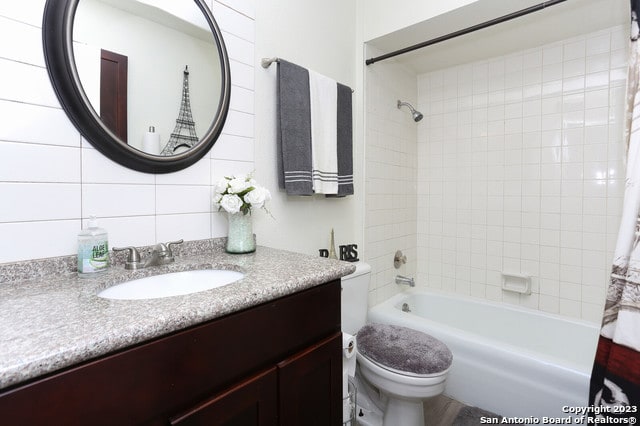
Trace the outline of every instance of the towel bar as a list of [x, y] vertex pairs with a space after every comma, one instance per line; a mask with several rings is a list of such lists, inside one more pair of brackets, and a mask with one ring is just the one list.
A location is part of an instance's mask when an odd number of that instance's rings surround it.
[[261, 62], [261, 66], [266, 69], [267, 68], [274, 62], [279, 62], [279, 58], [277, 57], [274, 57], [270, 58], [262, 58]]
[[[262, 58], [261, 61], [261, 66], [266, 69], [270, 67], [272, 63], [276, 62], [277, 64], [280, 60], [280, 58], [276, 57], [273, 57], [269, 58]], [[351, 89], [352, 94], [353, 93], [355, 92], [354, 89]]]

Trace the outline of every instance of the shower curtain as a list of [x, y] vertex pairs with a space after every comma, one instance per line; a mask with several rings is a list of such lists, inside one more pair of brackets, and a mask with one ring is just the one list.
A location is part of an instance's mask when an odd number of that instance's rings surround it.
[[640, 13], [640, 0], [632, 0], [631, 44], [628, 79], [625, 135], [627, 142], [627, 160], [626, 183], [622, 215], [607, 294], [603, 319], [590, 385], [589, 402], [593, 409], [591, 416], [610, 420], [606, 423], [635, 423], [639, 417], [640, 403], [640, 143], [640, 54], [639, 50], [637, 12]]

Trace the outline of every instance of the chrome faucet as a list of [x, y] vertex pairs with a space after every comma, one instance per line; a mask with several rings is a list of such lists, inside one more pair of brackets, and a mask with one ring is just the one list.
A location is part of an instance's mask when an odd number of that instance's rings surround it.
[[395, 280], [396, 284], [407, 285], [411, 287], [415, 287], [415, 283], [414, 278], [411, 278], [400, 275], [396, 275]]
[[114, 252], [129, 250], [125, 265], [125, 269], [130, 270], [135, 270], [145, 268], [151, 266], [163, 265], [171, 263], [175, 261], [171, 247], [172, 245], [183, 244], [183, 239], [180, 240], [166, 243], [158, 243], [153, 248], [150, 257], [143, 262], [138, 250], [132, 246], [120, 248], [113, 247]]
[[174, 262], [174, 257], [171, 248], [172, 245], [180, 244], [184, 241], [182, 240], [166, 243], [168, 244], [160, 243], [157, 244], [153, 247], [151, 255], [145, 262], [143, 267], [162, 265]]

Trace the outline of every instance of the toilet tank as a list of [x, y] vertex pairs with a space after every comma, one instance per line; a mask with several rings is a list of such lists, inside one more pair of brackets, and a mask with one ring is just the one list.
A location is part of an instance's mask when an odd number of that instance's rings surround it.
[[358, 330], [366, 324], [368, 305], [368, 295], [371, 272], [371, 268], [369, 264], [362, 262], [356, 262], [356, 271], [349, 275], [342, 277], [341, 308], [341, 315], [342, 331], [354, 335], [356, 334]]

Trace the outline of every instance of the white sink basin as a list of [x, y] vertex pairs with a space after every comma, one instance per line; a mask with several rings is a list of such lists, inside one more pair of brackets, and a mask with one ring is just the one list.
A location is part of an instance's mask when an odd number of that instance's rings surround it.
[[110, 299], [131, 300], [151, 299], [190, 294], [228, 285], [243, 278], [244, 274], [235, 271], [225, 270], [210, 270], [191, 270], [147, 277], [121, 283], [108, 288], [99, 293], [99, 297]]

